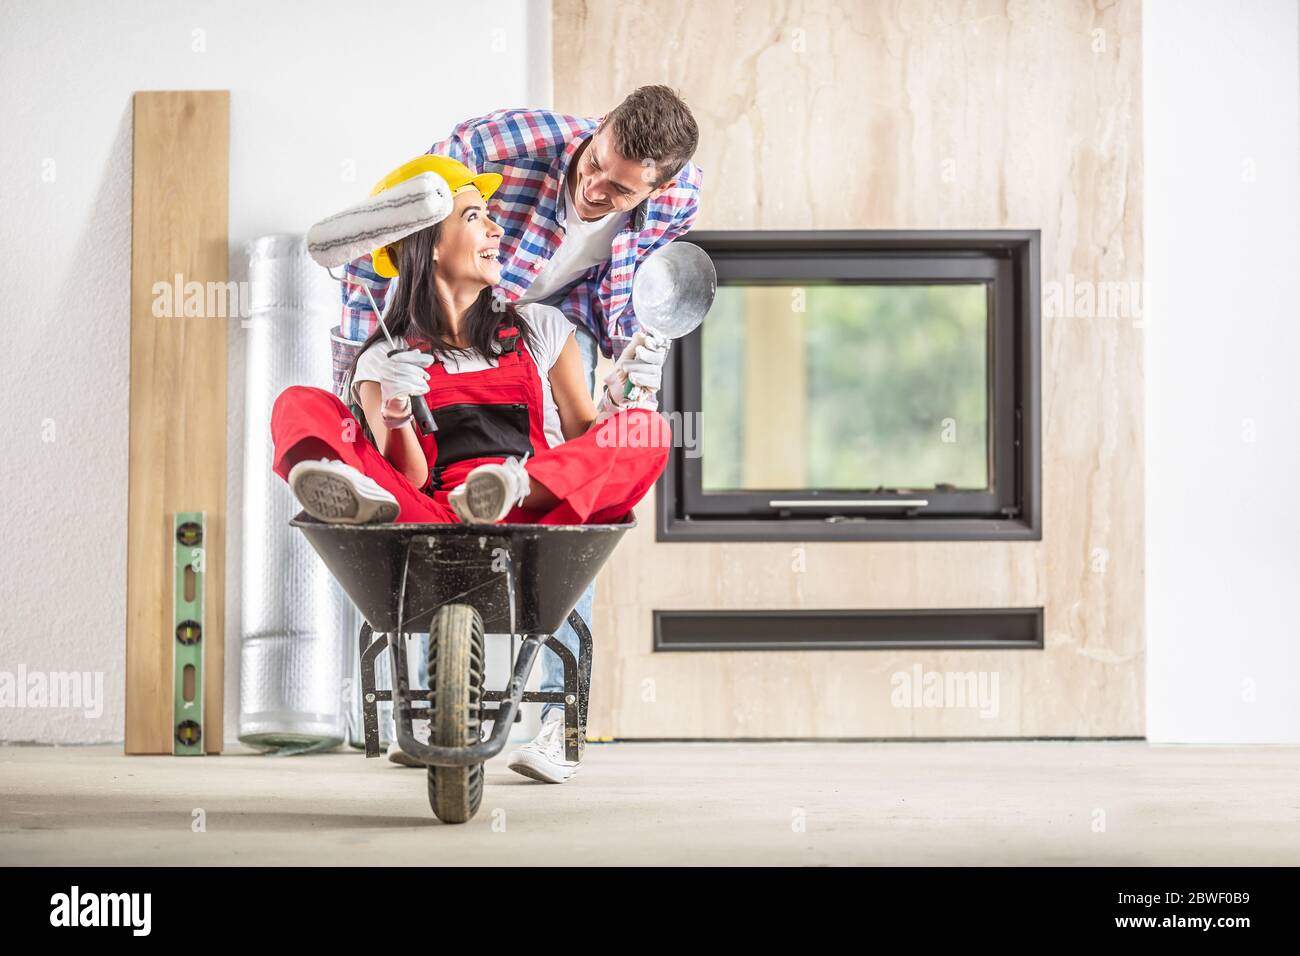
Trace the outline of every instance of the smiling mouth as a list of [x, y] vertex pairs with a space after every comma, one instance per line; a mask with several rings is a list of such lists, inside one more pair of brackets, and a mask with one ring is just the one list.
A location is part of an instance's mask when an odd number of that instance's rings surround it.
[[497, 261], [499, 254], [499, 249], [489, 249], [478, 252], [476, 257], [483, 261]]

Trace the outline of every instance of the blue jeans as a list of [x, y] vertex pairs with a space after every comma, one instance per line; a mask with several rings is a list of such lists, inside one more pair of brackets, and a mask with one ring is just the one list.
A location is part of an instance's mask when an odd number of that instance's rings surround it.
[[[540, 690], [545, 693], [564, 693], [563, 663], [558, 655], [544, 645], [541, 651], [542, 665], [542, 675]], [[589, 393], [595, 393], [595, 369], [599, 356], [598, 344], [593, 336], [584, 328], [575, 326], [575, 339], [579, 347], [589, 386]], [[429, 636], [423, 633], [419, 637], [417, 659], [417, 686], [428, 687], [427, 661]], [[590, 630], [595, 587], [594, 583], [584, 591], [575, 608]], [[554, 636], [571, 651], [576, 661], [579, 651], [579, 639], [567, 621]], [[543, 719], [552, 709], [564, 707], [558, 703], [549, 703], [544, 705], [542, 713]]]
[[[595, 369], [599, 356], [598, 345], [595, 338], [583, 327], [575, 326], [575, 336], [581, 355], [590, 393], [595, 393]], [[564, 689], [563, 664], [558, 655], [544, 646], [541, 653], [543, 669], [540, 691], [550, 693], [562, 693]], [[592, 618], [592, 609], [595, 587], [594, 582], [584, 592], [574, 608], [590, 630]], [[567, 622], [553, 635], [570, 650], [576, 660], [578, 656], [579, 646], [578, 636]], [[544, 704], [542, 715], [543, 719], [552, 709], [564, 707], [558, 703]]]

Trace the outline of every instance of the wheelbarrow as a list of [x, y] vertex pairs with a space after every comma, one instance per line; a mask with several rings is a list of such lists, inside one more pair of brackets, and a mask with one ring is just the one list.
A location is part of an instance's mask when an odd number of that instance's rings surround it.
[[[427, 767], [428, 797], [435, 816], [449, 824], [471, 819], [481, 805], [485, 761], [501, 752], [522, 701], [563, 704], [565, 758], [579, 761], [585, 742], [592, 649], [590, 630], [573, 608], [626, 531], [636, 525], [630, 514], [624, 524], [589, 525], [325, 524], [301, 513], [289, 523], [299, 528], [365, 618], [358, 639], [366, 757], [380, 756], [378, 703], [391, 700], [399, 747]], [[513, 671], [506, 689], [485, 689], [485, 634], [510, 635]], [[563, 662], [564, 692], [524, 692], [541, 645], [546, 644]], [[406, 657], [406, 636], [429, 632], [428, 688], [411, 687]], [[378, 690], [375, 679], [377, 658], [387, 649], [392, 654], [393, 691]], [[567, 619], [580, 640], [577, 658], [553, 635]], [[418, 743], [411, 728], [416, 720], [430, 721], [429, 744]], [[492, 721], [492, 733], [484, 739], [482, 727]]]

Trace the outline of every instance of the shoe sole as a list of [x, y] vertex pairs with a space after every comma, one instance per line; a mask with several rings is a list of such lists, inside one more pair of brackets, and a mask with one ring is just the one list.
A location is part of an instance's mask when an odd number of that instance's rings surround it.
[[398, 509], [394, 502], [378, 501], [360, 496], [352, 483], [342, 476], [326, 471], [309, 471], [300, 474], [296, 479], [293, 488], [295, 495], [306, 511], [313, 517], [326, 522], [356, 524], [376, 522], [391, 522], [397, 517]]
[[556, 784], [565, 782], [576, 774], [578, 767], [562, 767], [563, 775], [557, 775], [554, 764], [541, 758], [525, 752], [512, 754], [507, 765], [509, 769], [526, 777], [546, 783]]
[[463, 512], [462, 517], [468, 519], [467, 523], [496, 524], [508, 513], [505, 484], [496, 476], [490, 474], [474, 475], [467, 479], [463, 486], [464, 492], [459, 496], [461, 508], [457, 511]]
[[388, 755], [388, 760], [393, 764], [408, 768], [422, 768], [426, 766], [404, 752], [399, 750]]

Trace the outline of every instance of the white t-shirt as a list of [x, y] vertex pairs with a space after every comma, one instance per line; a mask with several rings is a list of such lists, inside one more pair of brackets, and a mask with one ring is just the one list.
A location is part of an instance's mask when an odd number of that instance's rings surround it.
[[612, 212], [592, 222], [585, 222], [572, 207], [567, 182], [561, 190], [565, 211], [565, 228], [563, 240], [517, 303], [541, 302], [565, 290], [594, 266], [610, 260], [614, 236], [622, 229], [630, 214], [626, 212]]
[[[564, 442], [558, 410], [552, 395], [549, 373], [574, 330], [573, 324], [555, 307], [535, 303], [517, 307], [520, 313], [528, 323], [533, 333], [534, 345], [529, 349], [540, 376], [543, 401], [544, 430], [549, 445], [554, 448]], [[382, 338], [360, 355], [353, 379], [353, 398], [360, 405], [358, 384], [363, 381], [379, 381], [382, 362], [391, 347]], [[496, 358], [489, 359], [477, 351], [466, 354], [444, 356], [443, 367], [450, 374], [482, 370], [497, 366]], [[393, 339], [398, 347], [406, 346], [405, 340], [399, 336]]]

